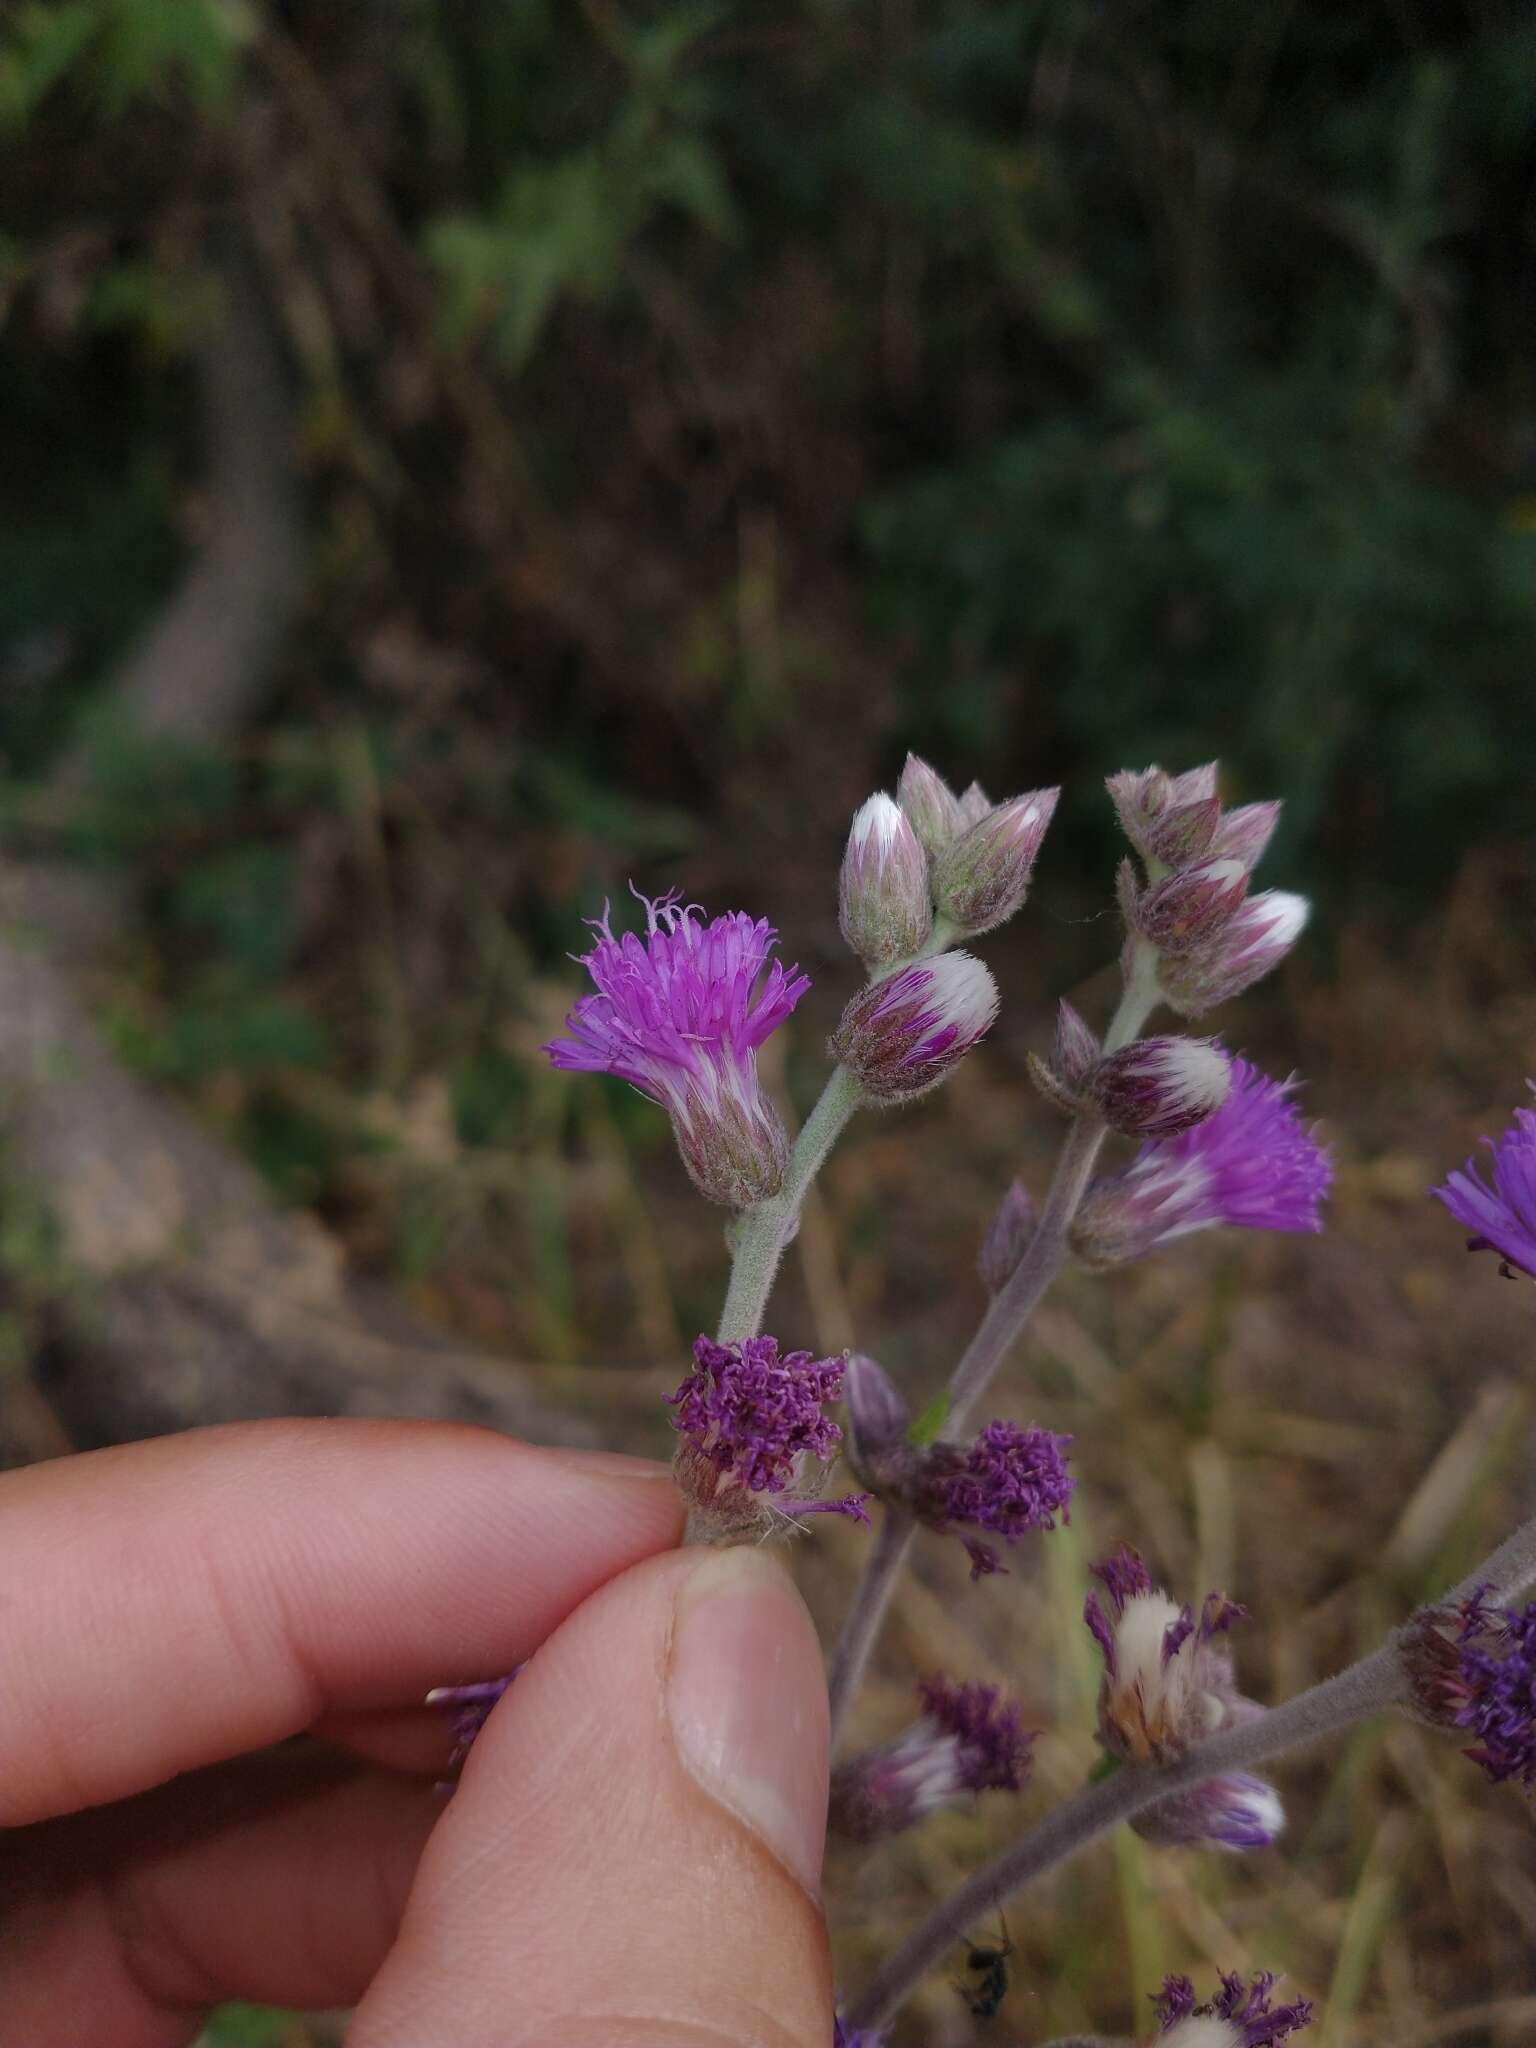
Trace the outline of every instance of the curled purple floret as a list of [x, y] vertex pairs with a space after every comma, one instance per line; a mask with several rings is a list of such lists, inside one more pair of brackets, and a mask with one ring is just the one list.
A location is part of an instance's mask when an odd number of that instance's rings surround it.
[[1249, 1984], [1238, 1975], [1222, 1973], [1220, 1994], [1208, 2001], [1197, 2004], [1193, 1984], [1186, 1976], [1169, 1976], [1153, 2002], [1161, 2034], [1173, 2034], [1185, 2021], [1198, 2017], [1214, 2017], [1226, 2021], [1232, 2030], [1233, 2048], [1273, 2048], [1310, 2024], [1313, 2008], [1305, 1998], [1283, 2005], [1275, 2005], [1271, 1996], [1277, 1979], [1272, 1972], [1258, 1972]]
[[[936, 1530], [975, 1529], [994, 1534], [1013, 1545], [1030, 1531], [1055, 1529], [1057, 1514], [1067, 1517], [1076, 1483], [1067, 1469], [1067, 1450], [1072, 1438], [1031, 1425], [1027, 1428], [1003, 1419], [988, 1424], [968, 1446], [938, 1443], [925, 1453], [914, 1487], [914, 1509], [920, 1519]], [[976, 1578], [1002, 1569], [995, 1547], [975, 1537], [963, 1536]]]
[[1490, 1609], [1475, 1599], [1463, 1611], [1457, 1654], [1457, 1672], [1463, 1694], [1454, 1712], [1454, 1724], [1477, 1738], [1468, 1753], [1495, 1783], [1514, 1779], [1528, 1789], [1536, 1789], [1536, 1602], [1517, 1610]]
[[978, 1682], [956, 1684], [939, 1675], [923, 1681], [919, 1687], [926, 1718], [957, 1744], [960, 1781], [967, 1790], [977, 1793], [989, 1790], [1019, 1791], [1029, 1768], [1034, 1734], [1024, 1729], [1020, 1705], [1004, 1700], [997, 1688]]

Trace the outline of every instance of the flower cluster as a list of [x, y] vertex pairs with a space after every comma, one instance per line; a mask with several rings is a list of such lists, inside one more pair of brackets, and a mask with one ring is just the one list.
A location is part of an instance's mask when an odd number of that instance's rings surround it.
[[1109, 779], [1108, 786], [1124, 831], [1145, 864], [1146, 880], [1140, 883], [1129, 861], [1122, 866], [1118, 891], [1128, 932], [1126, 972], [1134, 972], [1140, 947], [1156, 950], [1159, 994], [1184, 1016], [1196, 1016], [1242, 992], [1277, 966], [1300, 934], [1308, 914], [1305, 899], [1280, 891], [1249, 895], [1250, 878], [1279, 821], [1279, 803], [1258, 803], [1223, 812], [1217, 793], [1214, 762], [1175, 777], [1157, 769], [1125, 771]]
[[[1507, 1275], [1517, 1270], [1536, 1279], [1536, 1110], [1516, 1109], [1514, 1125], [1497, 1139], [1485, 1139], [1493, 1155], [1493, 1181], [1490, 1187], [1471, 1158], [1461, 1171], [1450, 1173], [1445, 1185], [1431, 1191], [1472, 1234], [1467, 1243], [1470, 1250], [1495, 1250]], [[1536, 1093], [1536, 1081], [1526, 1084]]]
[[1275, 1082], [1239, 1056], [1230, 1061], [1231, 1087], [1224, 1104], [1200, 1124], [1178, 1136], [1144, 1145], [1126, 1171], [1095, 1184], [1073, 1223], [1073, 1247], [1086, 1264], [1109, 1265], [1135, 1259], [1183, 1235], [1217, 1225], [1288, 1232], [1320, 1231], [1320, 1205], [1333, 1180], [1330, 1155], [1307, 1130], [1292, 1100], [1298, 1081]]
[[738, 1209], [774, 1195], [782, 1185], [789, 1150], [781, 1119], [758, 1085], [755, 1052], [793, 1010], [810, 985], [806, 976], [769, 958], [778, 936], [766, 921], [735, 912], [703, 922], [703, 912], [668, 895], [646, 905], [647, 935], [613, 937], [607, 908], [593, 924], [599, 941], [582, 959], [599, 993], [579, 999], [566, 1021], [571, 1036], [554, 1040], [543, 1048], [558, 1069], [613, 1073], [667, 1109], [689, 1174], [707, 1198]]
[[1494, 1782], [1516, 1781], [1529, 1792], [1536, 1792], [1536, 1602], [1516, 1610], [1488, 1605], [1481, 1589], [1456, 1607], [1423, 1609], [1405, 1633], [1402, 1652], [1415, 1705], [1430, 1722], [1467, 1731], [1477, 1739], [1467, 1752]]
[[[1072, 1438], [1032, 1425], [1026, 1428], [1006, 1420], [994, 1420], [968, 1445], [935, 1442], [920, 1456], [910, 1485], [909, 1504], [921, 1522], [942, 1533], [970, 1528], [994, 1534], [1011, 1546], [1031, 1531], [1055, 1529], [1057, 1513], [1066, 1520], [1076, 1483], [1067, 1469], [1066, 1448]], [[996, 1547], [966, 1534], [961, 1538], [971, 1559], [973, 1579], [1002, 1570]]]
[[1271, 1972], [1259, 1972], [1249, 1985], [1239, 1976], [1222, 1973], [1220, 1994], [1204, 2003], [1197, 2003], [1193, 1984], [1186, 1976], [1170, 1975], [1154, 2000], [1160, 2048], [1273, 2048], [1310, 2024], [1313, 2009], [1306, 1999], [1276, 2006], [1271, 1999], [1276, 1980]]
[[978, 1683], [956, 1685], [936, 1676], [918, 1687], [924, 1710], [919, 1718], [892, 1742], [861, 1752], [838, 1765], [832, 1774], [829, 1826], [847, 1839], [867, 1843], [906, 1830], [936, 1811], [965, 1804], [968, 1799], [988, 1790], [1019, 1791], [1027, 1777], [1034, 1735], [1023, 1728], [1021, 1707], [1003, 1701], [995, 1688]]
[[[674, 1408], [673, 1425], [684, 1438], [674, 1465], [681, 1488], [694, 1506], [735, 1524], [760, 1518], [762, 1505], [748, 1497], [765, 1494], [779, 1496], [803, 1487], [808, 1458], [830, 1464], [841, 1440], [841, 1429], [823, 1410], [841, 1392], [845, 1368], [843, 1358], [814, 1359], [807, 1350], [781, 1354], [777, 1339], [766, 1335], [723, 1346], [700, 1334], [693, 1347], [695, 1369], [666, 1400]], [[860, 1514], [859, 1499], [824, 1503], [802, 1496], [778, 1504], [784, 1513], [835, 1512]]]

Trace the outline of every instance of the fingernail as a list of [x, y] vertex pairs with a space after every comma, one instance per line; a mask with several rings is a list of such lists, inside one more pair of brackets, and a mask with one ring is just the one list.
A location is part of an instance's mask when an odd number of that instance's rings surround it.
[[668, 1702], [677, 1747], [685, 1766], [706, 1791], [750, 1827], [814, 1897], [818, 1894], [825, 1839], [828, 1778], [827, 1702], [820, 1649], [809, 1616], [782, 1568], [768, 1553], [746, 1546], [711, 1553], [689, 1576], [678, 1594]]
[[657, 1480], [672, 1483], [671, 1465], [650, 1459], [610, 1451], [552, 1447], [543, 1454], [556, 1464], [580, 1472], [589, 1472], [596, 1476], [609, 1476], [615, 1478]]

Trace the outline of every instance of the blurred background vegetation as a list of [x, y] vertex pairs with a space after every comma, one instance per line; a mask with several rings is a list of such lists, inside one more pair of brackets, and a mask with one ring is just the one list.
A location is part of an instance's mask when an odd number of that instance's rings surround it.
[[[928, 1560], [894, 1632], [889, 1720], [913, 1660], [1005, 1675], [1057, 1726], [1041, 1782], [1069, 1785], [1086, 1764], [1083, 1644], [1041, 1674], [1041, 1630], [1074, 1630], [1085, 1545], [1131, 1536], [1170, 1573], [1227, 1575], [1258, 1613], [1249, 1688], [1302, 1684], [1497, 1533], [1529, 1466], [1531, 1320], [1421, 1200], [1536, 1065], [1530, 837], [1536, 812], [1536, 18], [1521, 1], [779, 0], [697, 7], [672, 0], [13, 0], [0, 17], [0, 804], [15, 872], [90, 878], [94, 940], [62, 949], [112, 1061], [256, 1169], [275, 1211], [544, 1401], [660, 1449], [655, 1394], [719, 1298], [719, 1235], [691, 1204], [658, 1115], [616, 1087], [568, 1088], [535, 1055], [573, 993], [580, 920], [629, 881], [770, 915], [816, 981], [775, 1082], [803, 1107], [848, 982], [831, 883], [850, 810], [916, 746], [959, 782], [1067, 788], [1029, 913], [990, 948], [1009, 1003], [996, 1042], [940, 1103], [868, 1126], [811, 1207], [783, 1313], [933, 1383], [976, 1309], [969, 1259], [999, 1187], [1049, 1151], [1021, 1061], [1062, 989], [1100, 1013], [1110, 985], [1108, 770], [1223, 756], [1229, 797], [1284, 794], [1288, 820], [1266, 874], [1315, 896], [1315, 929], [1294, 970], [1224, 1027], [1275, 1064], [1303, 1063], [1343, 1164], [1334, 1231], [1322, 1245], [1211, 1247], [1106, 1286], [1068, 1283], [1022, 1363], [1014, 1398], [1079, 1435], [1085, 1512], [957, 1641], [946, 1558]], [[1281, 1962], [1330, 2008], [1320, 2045], [1527, 2042], [1536, 2030], [1536, 1869], [1524, 1817], [1405, 1727], [1296, 1770], [1294, 1847], [1263, 1870], [1190, 1863], [1122, 1843], [1014, 1921], [1018, 1987], [999, 2026], [1025, 2042], [1092, 2023], [1123, 2028], [1163, 1966]], [[62, 1392], [61, 1303], [110, 1325], [129, 1253], [89, 1232], [17, 1141], [0, 1230], [0, 1350], [12, 1457], [123, 1431], [121, 1391]], [[983, 1816], [841, 1877], [851, 1973], [996, 1826]], [[805, 1566], [808, 1588], [835, 1610], [857, 1540], [836, 1535]], [[963, 2042], [971, 2022], [941, 1982], [910, 2038]], [[303, 2042], [312, 2023], [241, 2011], [220, 2041]], [[23, 894], [34, 953], [63, 932], [48, 894]], [[182, 637], [200, 561], [230, 570]]]

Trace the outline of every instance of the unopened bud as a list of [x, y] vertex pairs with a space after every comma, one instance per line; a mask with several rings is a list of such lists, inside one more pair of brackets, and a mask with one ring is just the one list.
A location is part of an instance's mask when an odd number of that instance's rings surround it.
[[1248, 871], [1238, 860], [1207, 859], [1175, 872], [1136, 896], [1132, 929], [1164, 953], [1182, 953], [1214, 940], [1238, 907], [1248, 890]]
[[1021, 1180], [1015, 1178], [1005, 1194], [989, 1225], [978, 1254], [977, 1267], [982, 1282], [990, 1296], [999, 1293], [1015, 1271], [1034, 1233], [1036, 1219], [1033, 1201]]
[[978, 823], [995, 808], [991, 799], [978, 782], [973, 780], [958, 800], [959, 816], [961, 828], [966, 829]]
[[848, 1005], [831, 1040], [832, 1056], [849, 1069], [873, 1101], [890, 1104], [912, 1100], [943, 1081], [992, 1026], [1000, 1002], [994, 978], [982, 963], [961, 950], [898, 970], [858, 993]]
[[878, 1362], [862, 1354], [852, 1354], [847, 1362], [843, 1393], [849, 1431], [845, 1448], [849, 1463], [861, 1483], [878, 1493], [901, 1485], [915, 1465], [917, 1454], [907, 1440], [912, 1421], [909, 1405]]
[[997, 927], [1015, 914], [1025, 900], [1035, 861], [1059, 796], [1059, 789], [1040, 789], [1014, 798], [990, 810], [953, 841], [935, 863], [934, 892], [938, 909], [962, 934], [974, 936]]
[[1237, 1853], [1270, 1846], [1285, 1829], [1284, 1807], [1276, 1791], [1263, 1780], [1244, 1772], [1211, 1778], [1139, 1815], [1131, 1822], [1132, 1830], [1150, 1842], [1168, 1846], [1206, 1846]]
[[1182, 954], [1161, 960], [1158, 982], [1169, 1005], [1185, 1016], [1195, 1017], [1243, 992], [1278, 966], [1295, 943], [1307, 921], [1309, 906], [1306, 898], [1284, 891], [1265, 891], [1244, 901], [1208, 942]]
[[1123, 831], [1137, 851], [1152, 859], [1154, 829], [1167, 812], [1207, 801], [1216, 795], [1216, 764], [1212, 762], [1173, 778], [1156, 766], [1140, 771], [1125, 770], [1107, 779], [1107, 786]]
[[1183, 868], [1204, 857], [1210, 849], [1221, 815], [1220, 800], [1212, 796], [1165, 810], [1146, 834], [1147, 857], [1173, 870]]
[[1067, 1115], [1076, 1114], [1089, 1104], [1089, 1085], [1100, 1058], [1100, 1042], [1073, 1006], [1064, 1000], [1059, 1004], [1056, 1033], [1049, 1063], [1030, 1053], [1026, 1063], [1032, 1081], [1046, 1100]]
[[898, 784], [897, 799], [920, 842], [930, 855], [937, 856], [962, 829], [960, 801], [941, 776], [922, 758], [909, 753]]
[[927, 859], [913, 827], [896, 802], [882, 792], [869, 798], [854, 817], [841, 869], [839, 892], [839, 925], [846, 942], [867, 966], [885, 966], [916, 953], [933, 929]]
[[1265, 851], [1278, 825], [1282, 807], [1278, 801], [1266, 801], [1239, 807], [1223, 814], [1210, 847], [1212, 856], [1239, 860], [1251, 872]]
[[1123, 1134], [1145, 1138], [1173, 1137], [1201, 1122], [1221, 1106], [1230, 1088], [1230, 1065], [1227, 1056], [1211, 1041], [1170, 1036], [1144, 1038], [1103, 1059], [1092, 1078], [1092, 1100], [1107, 1124]]

